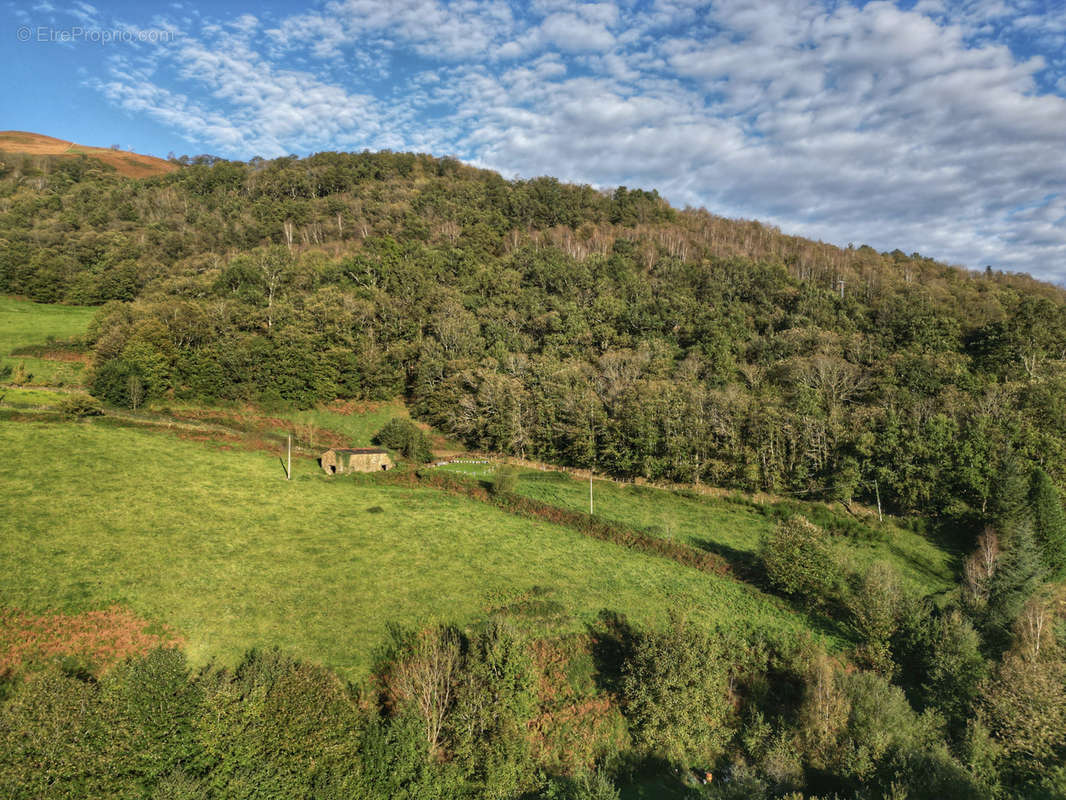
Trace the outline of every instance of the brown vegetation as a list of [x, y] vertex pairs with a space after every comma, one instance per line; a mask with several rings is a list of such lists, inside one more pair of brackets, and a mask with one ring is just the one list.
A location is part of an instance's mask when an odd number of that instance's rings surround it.
[[568, 774], [592, 769], [604, 753], [618, 750], [626, 744], [625, 723], [614, 695], [598, 692], [594, 684], [583, 687], [575, 686], [569, 676], [575, 660], [588, 657], [593, 642], [588, 635], [534, 641], [531, 648], [537, 677], [538, 714], [529, 721], [528, 728], [536, 761]]
[[156, 626], [117, 605], [104, 610], [90, 611], [78, 614], [50, 613], [36, 615], [9, 608], [0, 608], [0, 673], [18, 672], [68, 657], [78, 657], [101, 673], [129, 656], [142, 655], [157, 647], [176, 647], [183, 644], [182, 637], [164, 628], [157, 633], [151, 632]]
[[72, 142], [38, 134], [19, 131], [0, 131], [0, 151], [13, 154], [23, 154], [33, 156], [56, 156], [70, 158], [75, 158], [82, 155], [97, 159], [126, 177], [143, 178], [169, 173], [175, 170], [177, 166], [161, 158], [113, 149], [80, 145]]

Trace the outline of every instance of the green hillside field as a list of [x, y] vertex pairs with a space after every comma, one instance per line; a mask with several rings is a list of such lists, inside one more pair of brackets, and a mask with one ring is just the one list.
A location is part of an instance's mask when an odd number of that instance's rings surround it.
[[10, 355], [13, 349], [46, 345], [53, 341], [61, 341], [82, 337], [96, 309], [87, 307], [53, 305], [30, 302], [0, 295], [0, 370], [22, 364], [26, 372], [33, 376], [31, 383], [38, 384], [74, 383], [85, 365], [77, 362], [64, 362], [23, 355]]
[[230, 663], [251, 646], [276, 646], [354, 677], [362, 674], [389, 621], [410, 625], [437, 620], [475, 620], [534, 587], [546, 587], [579, 621], [591, 621], [601, 608], [621, 611], [638, 623], [663, 622], [669, 609], [688, 608], [703, 622], [799, 632], [808, 620], [746, 585], [587, 538], [567, 528], [511, 516], [486, 505], [424, 489], [403, 489], [320, 475], [311, 461], [301, 461], [292, 482], [286, 482], [278, 459], [267, 454], [223, 449], [214, 445], [96, 423], [0, 423], [0, 444], [6, 457], [0, 463], [0, 572], [5, 603], [21, 609], [78, 611], [121, 604], [184, 635], [191, 659], [201, 663], [214, 656]]
[[[692, 546], [721, 554], [731, 562], [750, 563], [757, 554], [761, 540], [777, 522], [766, 506], [710, 496], [693, 496], [652, 487], [598, 480], [594, 482], [595, 514], [663, 538], [677, 539]], [[868, 529], [870, 539], [839, 535], [832, 539], [837, 558], [859, 572], [878, 560], [891, 564], [912, 589], [928, 594], [946, 590], [953, 582], [953, 557], [921, 535], [887, 522]], [[567, 473], [526, 471], [518, 483], [517, 492], [557, 507], [585, 511], [589, 509], [589, 483], [571, 478]]]
[[[439, 620], [476, 620], [536, 587], [545, 588], [573, 619], [588, 623], [602, 608], [622, 612], [640, 624], [662, 622], [669, 609], [688, 608], [707, 624], [756, 626], [798, 632], [814, 623], [754, 587], [585, 537], [566, 527], [515, 517], [475, 501], [439, 492], [322, 476], [310, 460], [299, 460], [293, 482], [285, 482], [277, 456], [180, 438], [99, 420], [91, 423], [0, 422], [0, 440], [6, 457], [0, 465], [0, 584], [7, 605], [29, 611], [81, 611], [120, 604], [183, 635], [192, 659], [233, 661], [249, 647], [276, 645], [354, 677], [364, 672], [388, 622], [414, 625]], [[735, 563], [751, 559], [775, 520], [752, 504], [596, 480], [596, 513], [605, 519], [718, 553]], [[841, 559], [859, 568], [877, 559], [888, 560], [915, 589], [934, 594], [951, 582], [951, 556], [912, 532], [888, 525], [876, 542], [835, 540]], [[0, 298], [0, 352], [82, 336], [92, 311]], [[408, 414], [402, 401], [349, 409], [276, 412], [306, 434], [308, 427], [331, 431], [364, 446], [389, 418]], [[564, 509], [586, 510], [588, 486], [564, 474], [529, 471], [517, 485], [521, 494]], [[62, 393], [7, 387], [5, 404], [15, 409], [59, 404]], [[243, 412], [158, 401], [153, 405], [174, 415], [239, 420]], [[447, 468], [471, 479], [491, 478], [492, 465], [454, 465]]]

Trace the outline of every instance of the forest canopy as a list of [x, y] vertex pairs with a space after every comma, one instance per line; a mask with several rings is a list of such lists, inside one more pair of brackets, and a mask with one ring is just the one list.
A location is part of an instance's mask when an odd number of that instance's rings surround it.
[[998, 475], [1039, 465], [1060, 486], [1066, 478], [1066, 292], [1019, 275], [964, 271], [919, 255], [811, 242], [752, 221], [722, 219], [702, 210], [674, 210], [654, 191], [573, 186], [548, 178], [510, 181], [447, 158], [385, 152], [237, 162], [196, 158], [172, 174], [143, 180], [123, 179], [93, 161], [4, 156], [0, 176], [0, 290], [42, 301], [101, 305], [89, 337], [95, 360], [93, 392], [120, 406], [164, 396], [307, 406], [340, 398], [379, 399], [405, 394], [416, 415], [469, 446], [650, 480], [696, 482], [851, 502], [879, 498], [890, 508], [977, 521], [991, 516]]

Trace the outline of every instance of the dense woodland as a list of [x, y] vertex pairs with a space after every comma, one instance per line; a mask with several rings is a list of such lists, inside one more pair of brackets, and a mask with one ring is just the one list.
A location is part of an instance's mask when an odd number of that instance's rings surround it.
[[309, 405], [339, 397], [382, 398], [405, 394], [420, 417], [474, 447], [638, 477], [873, 502], [875, 491], [894, 509], [975, 518], [987, 516], [997, 476], [1041, 464], [1060, 485], [1066, 478], [1066, 292], [1021, 276], [965, 272], [922, 257], [811, 243], [760, 225], [672, 209], [653, 192], [620, 188], [609, 194], [544, 178], [512, 182], [449, 160], [406, 154], [321, 154], [302, 160], [199, 163], [163, 177], [134, 181], [93, 170], [90, 160], [51, 164], [7, 157], [0, 182], [0, 290], [50, 302], [105, 304], [92, 331], [97, 393], [116, 403], [128, 402], [131, 376], [146, 395]]
[[[200, 157], [167, 176], [134, 181], [117, 177], [88, 160], [49, 161], [8, 154], [0, 167], [0, 291], [42, 301], [101, 305], [90, 334], [93, 394], [116, 406], [170, 398], [307, 407], [338, 398], [406, 398], [416, 416], [470, 446], [633, 478], [768, 491], [808, 499], [867, 502], [953, 532], [960, 554], [960, 584], [945, 597], [911, 597], [888, 570], [848, 576], [828, 556], [820, 529], [798, 517], [781, 523], [760, 556], [760, 581], [783, 598], [837, 620], [856, 644], [847, 658], [833, 658], [809, 643], [729, 640], [676, 621], [667, 631], [628, 631], [621, 622], [599, 632], [602, 690], [622, 709], [622, 733], [581, 768], [554, 769], [530, 747], [535, 673], [504, 627], [398, 633], [381, 654], [376, 694], [274, 655], [253, 654], [241, 668], [190, 674], [176, 654], [157, 654], [99, 681], [67, 671], [13, 688], [0, 719], [0, 752], [30, 754], [60, 772], [82, 762], [83, 796], [98, 796], [100, 775], [123, 774], [130, 796], [615, 797], [612, 783], [654, 761], [686, 767], [728, 762], [730, 780], [713, 789], [722, 797], [768, 797], [796, 791], [845, 797], [1066, 797], [1066, 637], [1056, 619], [1057, 581], [1066, 567], [1066, 523], [1059, 488], [1066, 480], [1066, 292], [1022, 275], [960, 270], [921, 256], [810, 242], [760, 224], [672, 208], [654, 192], [564, 185], [550, 178], [512, 181], [444, 159], [396, 153], [327, 154], [240, 163]], [[141, 760], [90, 745], [100, 730], [129, 731], [156, 746]], [[47, 751], [49, 725], [73, 712], [85, 730], [67, 750]], [[147, 713], [163, 696], [169, 728]], [[18, 773], [10, 758], [0, 764], [0, 787]]]

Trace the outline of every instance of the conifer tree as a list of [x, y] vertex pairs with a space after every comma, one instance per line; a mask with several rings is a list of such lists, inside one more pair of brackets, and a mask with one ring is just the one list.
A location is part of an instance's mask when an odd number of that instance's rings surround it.
[[1033, 595], [1045, 575], [1040, 550], [1034, 538], [1031, 525], [1021, 524], [1016, 526], [1010, 538], [1010, 545], [1000, 558], [996, 571], [989, 585], [988, 603], [984, 619], [986, 641], [1001, 652], [1009, 645], [1013, 626], [1029, 598]]
[[1050, 574], [1055, 575], [1060, 574], [1066, 566], [1066, 517], [1058, 490], [1045, 471], [1038, 467], [1033, 470], [1029, 498], [1029, 504], [1033, 520], [1035, 538], [1040, 550], [1044, 564]]

